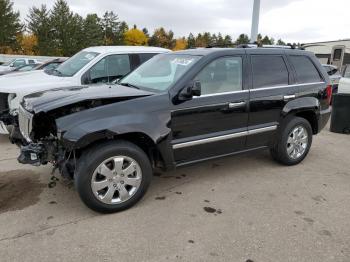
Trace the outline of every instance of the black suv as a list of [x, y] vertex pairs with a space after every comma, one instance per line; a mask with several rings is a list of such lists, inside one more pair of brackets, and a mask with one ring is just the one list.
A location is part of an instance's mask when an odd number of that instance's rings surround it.
[[64, 176], [73, 178], [81, 198], [88, 207], [100, 212], [116, 212], [130, 207], [140, 200], [149, 186], [155, 168], [166, 170], [206, 160], [258, 149], [270, 149], [273, 158], [284, 165], [295, 165], [302, 161], [310, 150], [313, 135], [317, 134], [326, 124], [330, 115], [331, 88], [327, 74], [313, 54], [306, 51], [276, 48], [243, 48], [221, 49], [208, 48], [183, 51], [158, 55], [147, 62], [125, 77], [117, 84], [112, 85], [73, 87], [32, 94], [24, 98], [19, 113], [19, 125], [23, 139], [17, 142], [22, 144], [19, 162], [26, 164], [39, 165], [51, 162]]

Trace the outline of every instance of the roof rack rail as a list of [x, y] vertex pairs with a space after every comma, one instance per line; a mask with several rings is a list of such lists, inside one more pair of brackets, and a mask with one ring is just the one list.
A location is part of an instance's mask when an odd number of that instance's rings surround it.
[[241, 44], [236, 47], [238, 48], [273, 48], [290, 49], [294, 49], [305, 50], [304, 48], [299, 46], [295, 44], [279, 45], [270, 45], [252, 44]]

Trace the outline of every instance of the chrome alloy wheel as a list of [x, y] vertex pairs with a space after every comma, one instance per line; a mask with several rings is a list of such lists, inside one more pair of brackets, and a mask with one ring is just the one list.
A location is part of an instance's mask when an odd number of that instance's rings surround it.
[[309, 141], [308, 137], [308, 133], [306, 129], [302, 126], [297, 126], [289, 133], [287, 143], [287, 152], [290, 158], [295, 160], [296, 159], [300, 158], [305, 152], [308, 146]]
[[91, 181], [91, 186], [94, 196], [100, 201], [106, 204], [119, 204], [124, 202], [130, 199], [138, 190], [140, 186], [142, 179], [142, 172], [140, 166], [137, 161], [129, 157], [123, 156], [116, 156], [108, 159], [101, 163], [96, 169], [93, 174]]

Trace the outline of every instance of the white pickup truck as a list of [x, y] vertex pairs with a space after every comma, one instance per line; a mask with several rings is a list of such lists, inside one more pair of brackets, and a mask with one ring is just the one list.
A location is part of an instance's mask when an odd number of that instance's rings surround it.
[[347, 65], [344, 70], [343, 73], [342, 77], [339, 82], [338, 91], [338, 93], [349, 94], [350, 94], [350, 65]]
[[62, 87], [79, 86], [87, 84], [104, 83], [108, 83], [120, 78], [132, 71], [141, 64], [157, 54], [163, 53], [172, 51], [167, 49], [155, 47], [131, 46], [101, 46], [97, 47], [90, 47], [79, 52], [52, 71], [32, 71], [5, 75], [0, 78], [0, 134], [8, 134], [8, 126], [15, 124], [19, 106], [24, 96], [33, 93]]

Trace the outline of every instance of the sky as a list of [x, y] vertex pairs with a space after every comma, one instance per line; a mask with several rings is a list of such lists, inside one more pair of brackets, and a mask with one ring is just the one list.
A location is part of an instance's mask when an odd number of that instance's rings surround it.
[[[140, 28], [146, 27], [151, 32], [156, 28], [162, 26], [168, 30], [172, 29], [176, 37], [187, 36], [190, 32], [194, 33], [205, 32], [229, 34], [235, 39], [241, 33], [250, 34], [253, 0], [133, 0], [67, 0], [72, 10], [84, 16], [89, 13], [96, 13], [101, 16], [107, 10], [116, 12], [120, 19], [125, 21], [131, 26], [135, 24]], [[267, 35], [276, 39], [282, 39], [286, 42], [298, 42], [302, 43], [350, 38], [350, 21], [349, 16], [350, 0], [261, 0], [261, 8], [259, 30], [263, 35]], [[54, 0], [13, 0], [15, 9], [20, 11], [23, 20], [26, 16], [30, 7], [45, 4], [51, 9]]]

